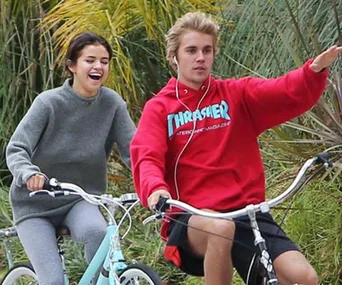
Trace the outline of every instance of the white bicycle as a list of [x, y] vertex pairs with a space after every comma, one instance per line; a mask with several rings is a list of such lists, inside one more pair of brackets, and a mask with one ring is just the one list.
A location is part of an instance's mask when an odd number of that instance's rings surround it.
[[244, 208], [234, 211], [226, 213], [216, 213], [204, 211], [193, 207], [190, 205], [180, 201], [161, 197], [155, 208], [156, 208], [157, 213], [144, 220], [143, 223], [146, 224], [154, 220], [168, 218], [168, 213], [166, 210], [171, 207], [175, 207], [193, 215], [198, 215], [211, 218], [224, 219], [230, 220], [236, 218], [244, 216], [248, 216], [254, 236], [254, 242], [257, 252], [255, 258], [252, 259], [249, 269], [246, 284], [251, 285], [259, 285], [263, 284], [272, 285], [278, 285], [280, 284], [276, 276], [272, 261], [266, 247], [266, 243], [260, 231], [256, 217], [256, 212], [268, 213], [271, 208], [276, 206], [296, 193], [304, 187], [320, 170], [313, 174], [306, 177], [307, 171], [315, 164], [320, 164], [327, 168], [330, 167], [341, 167], [341, 165], [332, 163], [329, 159], [329, 154], [325, 152], [307, 160], [301, 168], [293, 182], [284, 192], [275, 198], [255, 205], [248, 205]]

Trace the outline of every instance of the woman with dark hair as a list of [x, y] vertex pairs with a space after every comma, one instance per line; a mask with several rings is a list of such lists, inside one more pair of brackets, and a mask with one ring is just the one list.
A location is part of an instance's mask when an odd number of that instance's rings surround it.
[[103, 37], [89, 32], [85, 32], [75, 36], [71, 41], [67, 53], [65, 65], [71, 76], [62, 86], [43, 92], [36, 97], [32, 105], [17, 127], [7, 146], [7, 164], [13, 176], [13, 180], [10, 190], [10, 198], [14, 219], [21, 242], [37, 274], [40, 285], [53, 284], [64, 284], [62, 268], [57, 250], [55, 235], [55, 228], [59, 226], [68, 226], [72, 239], [85, 245], [85, 254], [87, 262], [91, 260], [106, 233], [106, 222], [96, 205], [92, 205], [75, 195], [65, 196], [54, 199], [44, 195], [36, 195], [30, 198], [28, 192], [42, 189], [44, 181], [49, 177], [56, 177], [59, 181], [73, 182], [92, 194], [103, 194], [106, 189], [107, 163], [114, 144], [118, 147], [123, 162], [130, 168], [129, 144], [135, 131], [135, 126], [130, 117], [123, 99], [113, 90], [102, 86], [108, 76], [110, 62], [112, 55], [111, 47]]

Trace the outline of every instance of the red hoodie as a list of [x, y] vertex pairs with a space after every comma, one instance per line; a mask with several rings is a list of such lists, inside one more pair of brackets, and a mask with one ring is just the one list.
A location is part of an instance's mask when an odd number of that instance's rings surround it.
[[[175, 185], [175, 164], [179, 157], [176, 175], [176, 181], [179, 192], [179, 199], [197, 208], [206, 208], [218, 211], [241, 208], [249, 204], [259, 203], [265, 200], [265, 176], [257, 137], [264, 131], [300, 115], [314, 106], [326, 87], [327, 71], [316, 73], [309, 68], [310, 60], [304, 66], [276, 79], [243, 78], [222, 80], [211, 77], [206, 80], [200, 90], [194, 90], [178, 81], [179, 97], [183, 104], [175, 96], [176, 78], [171, 78], [165, 87], [153, 98], [146, 103], [135, 135], [131, 144], [131, 163], [135, 187], [143, 205], [147, 208], [147, 198], [157, 189], [167, 189], [174, 199], [178, 198]], [[195, 133], [180, 157], [179, 156], [188, 140], [193, 128], [193, 120], [197, 120]], [[208, 92], [199, 106], [197, 105], [210, 84]], [[165, 238], [166, 226], [161, 232]]]

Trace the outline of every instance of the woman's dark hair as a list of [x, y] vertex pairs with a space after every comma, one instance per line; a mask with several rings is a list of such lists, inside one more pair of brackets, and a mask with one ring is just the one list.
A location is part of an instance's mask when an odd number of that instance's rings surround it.
[[107, 41], [106, 39], [101, 36], [91, 32], [83, 32], [78, 34], [70, 41], [66, 55], [65, 66], [64, 64], [65, 71], [67, 71], [73, 75], [69, 69], [68, 66], [68, 62], [71, 61], [71, 63], [76, 64], [77, 60], [79, 57], [81, 52], [85, 46], [90, 45], [98, 44], [103, 45], [106, 49], [109, 55], [109, 60], [111, 60], [113, 52], [112, 51], [111, 47]]

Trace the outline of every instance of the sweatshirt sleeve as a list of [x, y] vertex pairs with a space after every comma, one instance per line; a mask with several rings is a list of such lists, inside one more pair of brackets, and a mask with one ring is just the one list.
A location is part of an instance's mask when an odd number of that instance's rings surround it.
[[130, 149], [130, 144], [133, 136], [136, 130], [135, 124], [133, 122], [128, 112], [125, 101], [118, 108], [115, 115], [114, 120], [113, 130], [118, 148], [122, 161], [126, 164], [128, 168], [131, 168]]
[[241, 80], [238, 85], [242, 87], [243, 100], [256, 131], [257, 135], [268, 129], [294, 118], [297, 117], [307, 111], [315, 105], [322, 94], [326, 86], [328, 71], [324, 70], [318, 73], [312, 71], [309, 66], [313, 60], [313, 58], [305, 63], [302, 67], [289, 72], [283, 76], [273, 79], [246, 78]]
[[31, 162], [32, 155], [37, 145], [47, 123], [48, 117], [47, 111], [42, 102], [37, 97], [26, 114], [18, 125], [9, 142], [6, 149], [6, 159], [7, 165], [13, 176], [16, 185], [20, 187], [25, 184], [29, 177], [33, 175], [41, 172], [39, 167]]
[[141, 116], [137, 130], [131, 144], [131, 157], [133, 178], [135, 187], [143, 206], [147, 207], [147, 199], [153, 192], [159, 189], [169, 189], [164, 179], [165, 173], [165, 155], [167, 151], [167, 127], [163, 107], [152, 100], [151, 100], [146, 103], [145, 107]]

